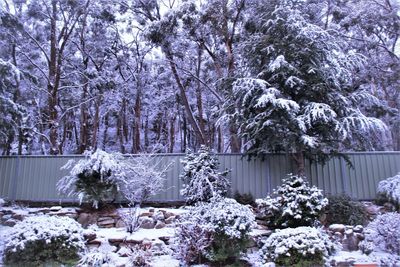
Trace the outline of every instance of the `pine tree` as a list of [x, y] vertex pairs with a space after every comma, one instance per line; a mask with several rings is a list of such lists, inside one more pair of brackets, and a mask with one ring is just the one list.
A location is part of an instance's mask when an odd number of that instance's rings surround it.
[[362, 67], [363, 59], [355, 53], [344, 53], [340, 42], [332, 32], [310, 22], [305, 15], [293, 6], [282, 4], [274, 9], [269, 10], [259, 6], [257, 10], [262, 13], [254, 16], [262, 20], [251, 20], [247, 23], [248, 39], [243, 48], [250, 71], [250, 77], [238, 79], [233, 84], [233, 96], [224, 109], [232, 111], [225, 118], [236, 121], [240, 126], [241, 135], [246, 141], [245, 150], [250, 155], [261, 155], [273, 151], [283, 151], [292, 154], [300, 174], [304, 174], [304, 156], [311, 158], [316, 154], [321, 161], [339, 152], [343, 148], [357, 142], [368, 144], [368, 139], [386, 128], [379, 119], [365, 116], [359, 108], [359, 103], [366, 100], [370, 102], [376, 100], [372, 96], [354, 86], [354, 81], [357, 76], [357, 70]]

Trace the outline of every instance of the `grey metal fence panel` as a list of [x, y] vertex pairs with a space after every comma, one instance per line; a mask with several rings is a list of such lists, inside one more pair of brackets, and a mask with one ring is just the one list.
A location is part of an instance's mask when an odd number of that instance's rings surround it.
[[[332, 194], [346, 193], [357, 199], [373, 199], [376, 195], [377, 184], [380, 180], [396, 175], [400, 170], [400, 152], [367, 152], [363, 153], [347, 153], [353, 165], [353, 169], [349, 167], [343, 159], [337, 158], [332, 159], [324, 165], [306, 161], [306, 173], [311, 183], [323, 189], [325, 193]], [[77, 201], [70, 197], [59, 195], [56, 190], [56, 182], [63, 176], [67, 174], [68, 170], [59, 170], [70, 159], [80, 160], [82, 156], [71, 155], [73, 156], [22, 156], [0, 157], [0, 197], [12, 200], [51, 201]], [[269, 154], [263, 159], [248, 159], [239, 154], [218, 154], [221, 170], [230, 169], [228, 176], [231, 182], [233, 192], [250, 193], [257, 198], [264, 197], [276, 187], [281, 184], [281, 179], [294, 171], [293, 163], [286, 154]], [[165, 184], [165, 190], [152, 199], [158, 201], [169, 201], [182, 200], [180, 193], [182, 183], [179, 177], [183, 167], [180, 161], [184, 156], [183, 154], [167, 154], [157, 156], [155, 160], [160, 162], [161, 167], [173, 162], [167, 173]]]

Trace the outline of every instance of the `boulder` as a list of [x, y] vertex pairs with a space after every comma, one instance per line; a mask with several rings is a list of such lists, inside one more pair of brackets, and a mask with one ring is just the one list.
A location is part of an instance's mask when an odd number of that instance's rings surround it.
[[155, 226], [154, 220], [150, 218], [146, 217], [142, 217], [140, 218], [139, 219], [140, 227], [144, 229], [153, 229]]
[[88, 226], [96, 223], [97, 221], [97, 216], [93, 214], [87, 213], [80, 213], [77, 219], [77, 220], [83, 227], [87, 227]]
[[164, 213], [160, 211], [156, 211], [158, 212], [155, 212], [153, 216], [152, 216], [154, 220], [159, 221], [161, 221], [165, 219]]
[[165, 227], [167, 225], [165, 223], [161, 221], [157, 221], [157, 222], [154, 228], [156, 229], [160, 229]]
[[171, 224], [175, 222], [176, 221], [176, 217], [175, 216], [171, 216], [165, 219], [165, 221], [166, 224]]
[[329, 226], [329, 230], [335, 233], [336, 232], [344, 233], [346, 228], [345, 225], [341, 224], [333, 224]]
[[12, 227], [16, 225], [17, 221], [13, 219], [9, 219], [4, 222], [3, 223], [4, 226], [7, 226]]

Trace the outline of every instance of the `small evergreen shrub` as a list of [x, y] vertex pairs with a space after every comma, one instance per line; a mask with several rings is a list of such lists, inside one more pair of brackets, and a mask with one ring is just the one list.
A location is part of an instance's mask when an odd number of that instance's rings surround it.
[[110, 154], [99, 149], [92, 153], [88, 151], [85, 154], [85, 159], [78, 161], [72, 168], [73, 161], [69, 161], [62, 169], [67, 169], [71, 168], [70, 174], [60, 179], [57, 185], [58, 192], [72, 196], [77, 196], [81, 202], [86, 201], [91, 202], [94, 207], [98, 208], [99, 204], [113, 200], [116, 197], [117, 189], [116, 175], [119, 171], [120, 166], [119, 162], [121, 157], [116, 154]]
[[365, 239], [360, 243], [360, 247], [362, 251], [368, 254], [374, 251], [384, 251], [395, 254], [400, 255], [400, 213], [385, 213], [387, 214], [378, 215], [364, 230]]
[[183, 171], [179, 178], [183, 181], [183, 188], [181, 191], [182, 196], [184, 196], [186, 203], [191, 204], [202, 201], [208, 201], [213, 197], [218, 195], [223, 196], [227, 196], [229, 190], [230, 184], [227, 178], [228, 171], [220, 172], [218, 171], [219, 165], [218, 159], [214, 156], [206, 146], [201, 146], [197, 155], [189, 151], [186, 156], [181, 162], [183, 165]]
[[[184, 252], [178, 257], [187, 263], [198, 263], [198, 259], [205, 259], [212, 262], [222, 264], [232, 263], [238, 260], [241, 252], [245, 249], [249, 239], [249, 234], [254, 223], [255, 217], [250, 209], [238, 203], [233, 199], [218, 197], [213, 199], [208, 203], [200, 203], [193, 208], [190, 212], [183, 217], [184, 222], [181, 227], [178, 233], [178, 238], [180, 244], [187, 247], [180, 249]], [[201, 241], [199, 247], [195, 247], [197, 239]]]
[[363, 204], [357, 201], [353, 201], [349, 196], [345, 195], [340, 195], [336, 196], [329, 196], [328, 198], [329, 204], [325, 207], [326, 221], [327, 225], [333, 224], [358, 225], [365, 225], [368, 221], [368, 215], [365, 208]]
[[378, 187], [377, 193], [378, 195], [378, 201], [383, 202], [390, 202], [397, 206], [398, 208], [400, 205], [400, 172], [399, 174], [381, 181], [379, 182]]
[[312, 226], [322, 213], [324, 208], [328, 204], [328, 200], [323, 195], [321, 190], [314, 186], [310, 187], [303, 177], [301, 177], [294, 175], [289, 175], [287, 178], [283, 179], [283, 183], [274, 192], [275, 198], [268, 197], [265, 199], [260, 199], [256, 201], [258, 209], [261, 215], [265, 216], [270, 227], [277, 228], [282, 228], [304, 226]]
[[234, 199], [239, 203], [243, 205], [249, 205], [254, 206], [255, 204], [255, 200], [252, 194], [250, 193], [240, 193], [237, 189], [234, 194]]
[[274, 262], [280, 266], [296, 266], [300, 267], [305, 266], [323, 266], [326, 258], [334, 253], [338, 249], [338, 245], [332, 242], [326, 233], [318, 229], [310, 227], [300, 227], [296, 228], [287, 228], [282, 230], [278, 230], [266, 239], [262, 248], [263, 257], [265, 262]]
[[6, 239], [4, 251], [4, 262], [8, 264], [33, 265], [38, 265], [46, 261], [55, 261], [63, 263], [70, 263], [79, 260], [80, 254], [85, 250], [85, 245], [83, 235], [83, 229], [79, 223], [68, 217], [46, 216], [38, 216], [34, 217], [29, 217], [15, 225]]

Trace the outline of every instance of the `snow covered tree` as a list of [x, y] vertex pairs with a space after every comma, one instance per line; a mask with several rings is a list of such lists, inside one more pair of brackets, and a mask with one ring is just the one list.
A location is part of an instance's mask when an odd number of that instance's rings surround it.
[[93, 153], [89, 151], [85, 151], [85, 159], [80, 160], [72, 167], [75, 161], [71, 160], [61, 168], [64, 169], [71, 169], [70, 174], [60, 179], [57, 184], [57, 190], [61, 193], [71, 196], [77, 196], [81, 202], [86, 201], [92, 202], [93, 207], [99, 208], [99, 204], [115, 199], [117, 191], [117, 176], [120, 172], [120, 155], [108, 153], [98, 149]]
[[24, 107], [15, 102], [18, 97], [18, 87], [20, 82], [21, 76], [20, 72], [12, 63], [3, 61], [0, 57], [0, 113], [3, 114], [0, 118], [0, 146], [4, 146], [5, 155], [11, 148], [11, 144], [16, 136], [20, 133], [20, 128], [21, 124], [25, 111]]
[[363, 67], [363, 58], [352, 52], [345, 53], [340, 42], [332, 32], [310, 22], [305, 14], [296, 9], [295, 1], [284, 1], [274, 8], [264, 7], [259, 3], [253, 11], [257, 14], [247, 22], [248, 38], [243, 47], [250, 78], [237, 79], [233, 84], [233, 96], [224, 107], [228, 112], [224, 119], [236, 121], [240, 126], [240, 133], [245, 142], [245, 150], [248, 155], [262, 155], [268, 152], [284, 151], [293, 155], [299, 174], [304, 174], [304, 157], [323, 160], [358, 142], [370, 146], [368, 138], [380, 134], [386, 127], [379, 119], [365, 116], [359, 108], [359, 103], [366, 101], [371, 102], [377, 100], [365, 91], [360, 91], [354, 83], [358, 70]]
[[197, 155], [189, 150], [186, 156], [181, 162], [183, 165], [183, 172], [180, 176], [180, 178], [183, 182], [183, 188], [181, 192], [188, 204], [192, 204], [201, 201], [207, 201], [216, 196], [226, 196], [229, 191], [230, 184], [226, 176], [228, 174], [228, 170], [219, 173], [219, 164], [218, 160], [214, 155], [210, 153], [210, 149], [202, 145]]

